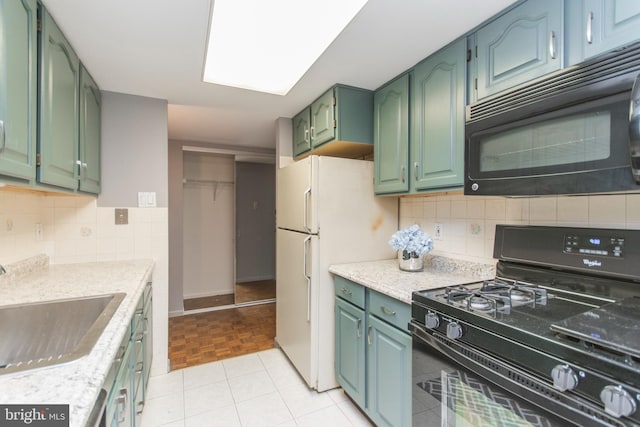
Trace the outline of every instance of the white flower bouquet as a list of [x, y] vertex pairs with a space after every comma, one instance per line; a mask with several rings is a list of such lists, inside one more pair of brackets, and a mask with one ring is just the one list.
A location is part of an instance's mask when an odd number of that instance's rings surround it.
[[[421, 230], [419, 226], [414, 224], [414, 225], [398, 231], [391, 236], [389, 243], [393, 249], [397, 250], [401, 269], [411, 271], [418, 271], [422, 270], [422, 259], [424, 255], [430, 252], [433, 248], [433, 240], [429, 234]], [[402, 261], [410, 261], [408, 263]]]

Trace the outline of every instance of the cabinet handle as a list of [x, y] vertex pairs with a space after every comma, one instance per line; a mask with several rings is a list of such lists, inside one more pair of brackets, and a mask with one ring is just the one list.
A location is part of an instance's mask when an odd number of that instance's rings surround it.
[[593, 39], [592, 38], [593, 34], [592, 33], [592, 27], [593, 13], [591, 10], [587, 15], [586, 36], [586, 40], [588, 44], [592, 44]]
[[556, 58], [555, 39], [555, 32], [551, 30], [549, 38], [549, 52], [551, 59], [555, 59]]
[[394, 311], [384, 306], [380, 306], [381, 311], [385, 314], [394, 316], [396, 315], [396, 311]]
[[405, 183], [405, 167], [403, 164], [401, 167], [401, 182], [404, 183]]
[[[118, 409], [118, 423], [124, 423], [125, 419], [127, 402], [128, 398], [127, 397], [128, 389], [124, 388], [120, 390], [120, 396], [118, 396], [117, 401], [119, 406], [122, 405], [122, 410]], [[122, 418], [119, 417], [122, 416]]]
[[309, 137], [310, 133], [309, 134], [309, 129], [305, 129], [304, 134], [305, 134], [304, 139], [306, 143], [309, 143], [310, 141]]
[[414, 165], [414, 177], [417, 182], [418, 180], [418, 162], [415, 162]]
[[343, 287], [341, 290], [343, 293], [349, 296], [353, 295], [351, 294], [353, 293], [349, 290]]
[[0, 146], [0, 153], [3, 152], [6, 146], [6, 141], [5, 126], [4, 121], [0, 120], [0, 139], [1, 137]]
[[370, 345], [372, 344], [371, 337], [371, 331], [372, 327], [370, 324], [367, 329], [367, 339], [368, 345]]
[[141, 415], [143, 412], [144, 407], [145, 405], [145, 401], [143, 400], [137, 403], [140, 408], [136, 413], [137, 415]]
[[361, 333], [361, 327], [362, 319], [358, 318], [357, 321], [357, 338], [360, 338], [362, 334]]
[[312, 141], [315, 139], [315, 128], [313, 125], [310, 129], [311, 142]]

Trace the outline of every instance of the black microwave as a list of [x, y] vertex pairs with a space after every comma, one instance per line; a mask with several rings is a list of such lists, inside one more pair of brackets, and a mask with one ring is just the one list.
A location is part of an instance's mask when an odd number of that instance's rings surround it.
[[524, 84], [467, 106], [465, 121], [465, 172], [464, 195], [531, 196], [569, 194], [588, 194], [623, 191], [640, 191], [640, 70], [640, 42], [603, 55]]

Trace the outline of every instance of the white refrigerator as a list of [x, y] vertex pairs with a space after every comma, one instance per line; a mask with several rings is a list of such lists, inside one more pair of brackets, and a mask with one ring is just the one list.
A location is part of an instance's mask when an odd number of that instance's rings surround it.
[[332, 276], [327, 269], [333, 264], [386, 259], [392, 258], [396, 255], [387, 242], [398, 227], [398, 199], [394, 197], [375, 197], [373, 186], [373, 162], [369, 161], [327, 157], [311, 156], [277, 170], [276, 244], [276, 341], [311, 388], [322, 391], [337, 387], [334, 372], [334, 288]]

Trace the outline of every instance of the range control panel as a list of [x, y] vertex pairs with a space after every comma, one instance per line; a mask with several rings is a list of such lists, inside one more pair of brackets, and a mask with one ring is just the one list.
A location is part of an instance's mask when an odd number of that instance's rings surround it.
[[620, 258], [624, 257], [624, 244], [625, 240], [623, 237], [591, 235], [566, 234], [564, 241], [564, 252], [569, 254], [590, 255]]

